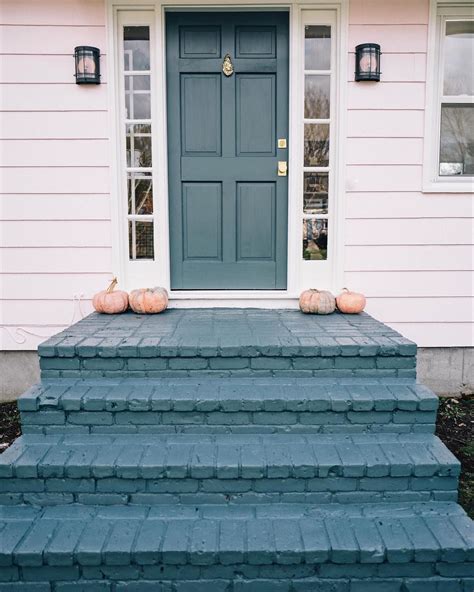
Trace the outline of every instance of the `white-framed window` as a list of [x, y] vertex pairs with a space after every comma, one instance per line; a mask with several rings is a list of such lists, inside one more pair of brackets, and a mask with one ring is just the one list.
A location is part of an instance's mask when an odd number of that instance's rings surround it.
[[156, 271], [161, 252], [157, 247], [161, 231], [157, 228], [162, 214], [157, 198], [160, 192], [157, 188], [157, 178], [162, 169], [159, 161], [157, 147], [157, 118], [156, 97], [157, 93], [156, 46], [156, 23], [154, 10], [121, 10], [116, 11], [114, 48], [115, 66], [113, 73], [115, 79], [114, 108], [116, 124], [114, 134], [117, 167], [114, 171], [114, 190], [117, 196], [116, 204], [112, 212], [117, 249], [113, 252], [114, 267], [122, 285], [130, 289], [143, 284], [143, 278], [151, 277]]
[[474, 3], [433, 2], [432, 10], [433, 20], [429, 48], [429, 64], [427, 98], [424, 169], [424, 190], [444, 192], [471, 192], [474, 186]]
[[341, 99], [338, 80], [341, 52], [338, 30], [338, 13], [333, 10], [302, 10], [300, 43], [301, 51], [301, 113], [299, 164], [301, 177], [298, 186], [300, 190], [300, 222], [298, 255], [301, 262], [301, 285], [316, 285], [333, 286], [337, 258], [336, 239], [337, 195], [340, 190], [339, 179], [337, 141], [339, 133], [339, 116]]

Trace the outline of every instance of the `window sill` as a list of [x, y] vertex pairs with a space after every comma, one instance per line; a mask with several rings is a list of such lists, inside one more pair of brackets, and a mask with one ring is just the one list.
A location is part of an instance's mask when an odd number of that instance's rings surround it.
[[422, 193], [449, 193], [472, 194], [474, 190], [474, 177], [458, 182], [449, 181], [424, 181], [422, 189]]

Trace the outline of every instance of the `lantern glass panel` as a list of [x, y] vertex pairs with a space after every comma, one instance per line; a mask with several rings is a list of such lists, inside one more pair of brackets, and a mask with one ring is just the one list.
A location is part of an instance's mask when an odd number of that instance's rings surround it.
[[94, 83], [96, 84], [100, 83], [100, 51], [96, 48], [85, 46], [80, 46], [75, 48], [75, 69], [76, 83], [80, 84], [85, 83]]
[[329, 164], [329, 124], [305, 124], [304, 129], [304, 167], [327, 167]]
[[328, 173], [323, 173], [305, 172], [304, 177], [303, 210], [305, 214], [328, 214]]
[[304, 113], [305, 119], [328, 119], [330, 115], [330, 75], [305, 75], [305, 90]]
[[448, 21], [446, 24], [446, 31], [444, 53], [444, 83], [443, 94], [449, 96], [470, 95], [474, 95], [474, 21]]
[[331, 26], [309, 25], [305, 27], [305, 70], [329, 70], [331, 66]]
[[377, 56], [375, 49], [371, 48], [364, 48], [361, 52], [359, 63], [359, 69], [362, 74], [369, 74], [377, 72], [378, 61]]
[[328, 250], [328, 219], [319, 219], [307, 218], [303, 220], [303, 233], [302, 250], [303, 259], [308, 260], [327, 260]]
[[149, 27], [145, 26], [126, 26], [124, 29], [124, 71], [135, 71], [150, 70], [150, 50]]

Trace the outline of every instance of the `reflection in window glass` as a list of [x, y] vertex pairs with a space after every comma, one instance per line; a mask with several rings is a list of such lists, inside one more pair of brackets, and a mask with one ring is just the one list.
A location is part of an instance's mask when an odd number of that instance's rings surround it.
[[474, 105], [442, 105], [441, 112], [440, 168], [439, 173], [442, 176], [461, 175], [474, 175]]
[[149, 221], [143, 221], [129, 220], [129, 256], [131, 260], [144, 259], [154, 259], [154, 231], [153, 222]]
[[330, 75], [305, 75], [305, 88], [304, 115], [305, 119], [328, 119], [330, 115]]
[[474, 95], [474, 21], [465, 20], [467, 21], [448, 21], [446, 24], [446, 32], [444, 48], [444, 83], [443, 94], [448, 96], [469, 95]]
[[128, 213], [132, 215], [149, 215], [153, 213], [153, 202], [152, 179], [150, 175], [146, 175], [135, 173], [130, 173], [127, 180], [128, 188]]
[[126, 126], [126, 140], [127, 166], [136, 168], [141, 167], [152, 167], [151, 142], [151, 125], [147, 124], [132, 124]]
[[151, 119], [151, 98], [150, 93], [143, 94], [130, 91], [131, 92], [126, 92], [125, 98], [126, 106], [126, 115], [127, 119]]
[[304, 214], [328, 214], [328, 173], [320, 173], [304, 172]]
[[328, 221], [325, 219], [308, 219], [303, 219], [303, 258], [306, 260], [327, 260], [328, 242]]
[[305, 124], [304, 129], [304, 167], [317, 167], [328, 166], [329, 162], [329, 124]]
[[126, 71], [135, 70], [150, 70], [150, 52], [149, 31], [149, 27], [145, 26], [128, 26], [124, 28], [124, 68]]
[[309, 25], [305, 27], [305, 70], [329, 70], [331, 65], [330, 63], [331, 53], [331, 26]]

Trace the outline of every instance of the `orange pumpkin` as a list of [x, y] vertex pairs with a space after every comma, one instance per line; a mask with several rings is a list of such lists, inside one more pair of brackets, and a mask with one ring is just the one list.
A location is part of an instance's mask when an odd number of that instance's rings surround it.
[[116, 314], [121, 313], [127, 310], [129, 302], [129, 300], [127, 292], [118, 290], [114, 292], [114, 289], [118, 282], [116, 277], [114, 278], [107, 289], [100, 292], [94, 295], [92, 303], [95, 310], [100, 313], [111, 314]]
[[131, 309], [136, 313], [143, 314], [155, 314], [164, 311], [168, 305], [168, 294], [165, 288], [158, 287], [153, 288], [143, 288], [134, 290], [130, 293], [129, 300]]
[[320, 291], [316, 289], [309, 289], [302, 293], [299, 300], [299, 305], [302, 312], [314, 314], [329, 314], [334, 312], [336, 304], [335, 298], [329, 291]]
[[343, 288], [343, 290], [339, 296], [337, 296], [336, 300], [337, 306], [340, 312], [350, 314], [356, 314], [361, 312], [364, 310], [366, 303], [366, 299], [364, 295], [360, 293], [350, 291], [346, 288]]

